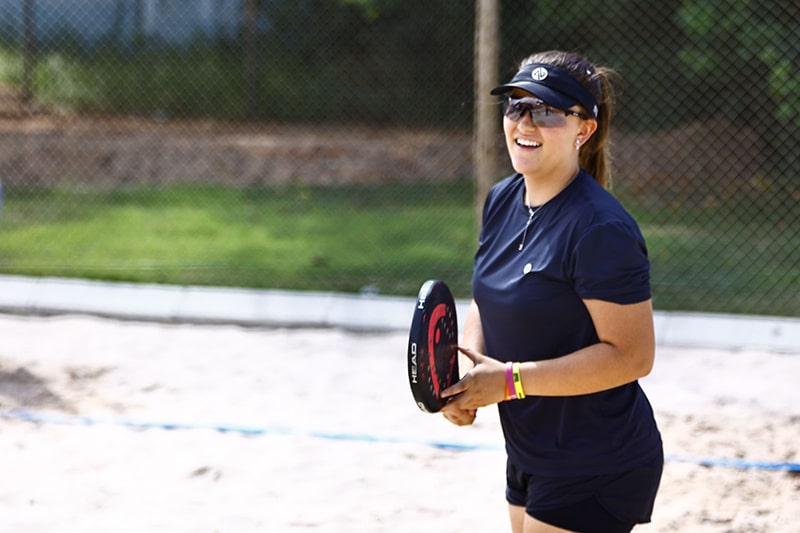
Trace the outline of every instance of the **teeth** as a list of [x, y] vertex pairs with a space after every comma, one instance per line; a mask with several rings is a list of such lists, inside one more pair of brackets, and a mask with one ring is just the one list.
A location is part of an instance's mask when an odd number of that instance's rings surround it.
[[534, 141], [530, 141], [521, 139], [517, 139], [516, 142], [518, 145], [528, 147], [539, 147], [542, 145], [539, 143]]

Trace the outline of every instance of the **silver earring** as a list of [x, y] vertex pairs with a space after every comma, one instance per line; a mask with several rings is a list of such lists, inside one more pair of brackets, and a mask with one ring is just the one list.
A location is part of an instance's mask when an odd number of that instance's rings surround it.
[[580, 149], [581, 139], [576, 139], [575, 144], [576, 151]]

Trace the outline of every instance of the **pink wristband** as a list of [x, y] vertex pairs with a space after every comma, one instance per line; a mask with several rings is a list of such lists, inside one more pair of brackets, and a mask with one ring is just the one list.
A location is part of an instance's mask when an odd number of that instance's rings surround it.
[[513, 363], [509, 361], [506, 365], [506, 376], [508, 395], [508, 399], [513, 400], [517, 398], [513, 375]]

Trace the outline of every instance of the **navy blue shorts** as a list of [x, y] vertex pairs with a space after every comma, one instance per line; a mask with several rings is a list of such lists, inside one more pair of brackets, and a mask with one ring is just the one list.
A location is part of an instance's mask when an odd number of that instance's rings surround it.
[[566, 477], [552, 477], [531, 475], [519, 470], [508, 460], [507, 465], [507, 482], [506, 497], [509, 504], [525, 507], [527, 514], [541, 521], [560, 528], [587, 533], [616, 533], [629, 532], [636, 524], [649, 522], [663, 469], [663, 459], [654, 464], [621, 473], [596, 476]]

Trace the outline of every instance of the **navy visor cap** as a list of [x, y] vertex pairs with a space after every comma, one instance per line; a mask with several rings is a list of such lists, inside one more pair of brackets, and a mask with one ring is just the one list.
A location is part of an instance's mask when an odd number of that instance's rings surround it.
[[496, 87], [490, 91], [492, 95], [499, 95], [509, 92], [515, 88], [524, 90], [538, 97], [548, 105], [556, 108], [565, 110], [580, 103], [596, 120], [598, 116], [598, 104], [593, 95], [576, 79], [563, 69], [549, 65], [537, 64], [531, 64], [521, 68], [509, 83]]

